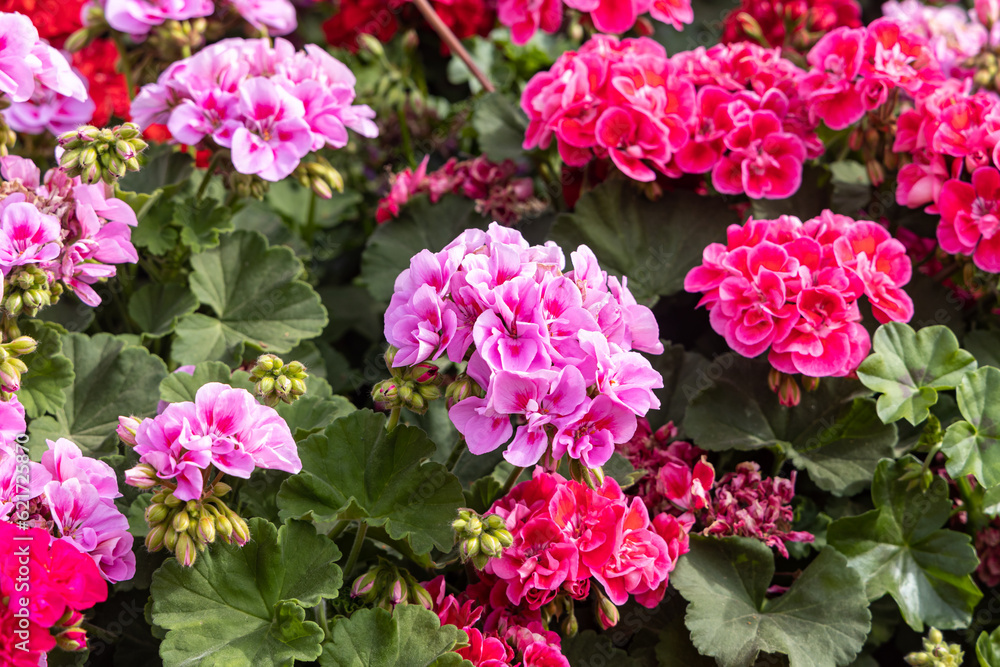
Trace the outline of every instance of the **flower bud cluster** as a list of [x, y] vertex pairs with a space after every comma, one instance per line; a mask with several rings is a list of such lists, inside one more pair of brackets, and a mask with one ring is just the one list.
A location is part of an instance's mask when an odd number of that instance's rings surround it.
[[[0, 344], [0, 393], [11, 393], [17, 391], [20, 386], [21, 375], [27, 371], [27, 365], [17, 357], [34, 352], [37, 348], [37, 342], [29, 336], [20, 336], [6, 343]], [[1, 396], [0, 398], [7, 399]]]
[[427, 590], [405, 569], [399, 568], [380, 557], [379, 563], [354, 581], [351, 590], [351, 596], [366, 604], [370, 604], [391, 611], [397, 604], [418, 604], [428, 609], [433, 609], [433, 601]]
[[387, 408], [405, 407], [415, 413], [422, 414], [427, 410], [428, 403], [439, 398], [441, 394], [440, 385], [442, 381], [437, 364], [425, 361], [409, 366], [394, 367], [393, 363], [398, 351], [394, 346], [389, 346], [385, 354], [386, 365], [393, 376], [389, 379], [379, 382], [373, 389], [372, 395], [375, 402]]
[[459, 554], [462, 562], [472, 561], [473, 565], [479, 570], [483, 569], [491, 558], [500, 558], [504, 549], [513, 545], [513, 537], [503, 518], [495, 514], [481, 516], [472, 510], [462, 509], [452, 525], [457, 534]]
[[[222, 499], [232, 488], [222, 482], [217, 482], [213, 486], [209, 495], [198, 500], [183, 501], [166, 488], [154, 494], [145, 512], [145, 517], [150, 527], [145, 543], [148, 550], [152, 552], [165, 548], [175, 554], [179, 562], [186, 566], [193, 565], [199, 553], [218, 538], [228, 544], [244, 545], [250, 538], [249, 528], [245, 520], [228, 507]], [[150, 476], [155, 474], [150, 465], [148, 472]]]
[[325, 199], [331, 199], [333, 191], [343, 192], [344, 188], [343, 176], [324, 158], [316, 155], [311, 161], [299, 163], [292, 175], [305, 187], [309, 188], [318, 196]]
[[127, 171], [138, 171], [140, 167], [138, 156], [149, 146], [143, 139], [138, 126], [132, 122], [111, 128], [99, 129], [91, 125], [85, 125], [59, 136], [58, 141], [64, 152], [60, 158], [60, 165], [70, 177], [79, 176], [84, 183], [91, 184], [102, 182], [111, 185], [124, 176]]
[[285, 364], [278, 356], [271, 354], [264, 354], [259, 357], [250, 374], [255, 384], [257, 394], [263, 404], [272, 407], [281, 402], [290, 403], [306, 393], [305, 381], [308, 377], [305, 366], [301, 362], [295, 361]]
[[924, 651], [909, 653], [904, 659], [908, 665], [924, 667], [957, 667], [962, 664], [964, 653], [959, 645], [945, 642], [941, 631], [935, 628], [931, 628], [923, 642]]

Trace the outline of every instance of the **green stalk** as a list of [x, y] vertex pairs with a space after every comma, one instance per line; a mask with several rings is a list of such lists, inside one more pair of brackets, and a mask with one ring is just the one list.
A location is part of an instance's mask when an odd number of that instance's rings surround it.
[[363, 545], [368, 527], [366, 522], [360, 521], [353, 545], [350, 553], [343, 569], [344, 577], [348, 577], [355, 567]]

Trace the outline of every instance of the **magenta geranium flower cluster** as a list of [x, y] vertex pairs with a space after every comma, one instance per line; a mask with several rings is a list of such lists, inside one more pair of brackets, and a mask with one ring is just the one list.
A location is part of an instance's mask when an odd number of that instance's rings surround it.
[[254, 174], [267, 181], [280, 181], [291, 174], [305, 156], [324, 147], [341, 148], [348, 143], [348, 128], [370, 138], [379, 135], [370, 106], [353, 104], [356, 78], [345, 65], [312, 43], [299, 52], [285, 39], [268, 40], [231, 38], [210, 45], [189, 58], [171, 64], [155, 83], [144, 86], [132, 103], [133, 118], [143, 129], [154, 123], [164, 123], [176, 141], [193, 147], [208, 141], [231, 151], [233, 167], [242, 174]]
[[563, 22], [564, 7], [586, 13], [588, 19], [598, 31], [606, 33], [625, 33], [634, 26], [639, 16], [648, 12], [653, 19], [670, 24], [679, 31], [684, 25], [692, 23], [694, 15], [690, 0], [630, 0], [624, 3], [617, 0], [498, 0], [497, 11], [500, 22], [510, 27], [513, 43], [526, 44], [538, 29], [551, 33], [558, 32]]
[[576, 600], [585, 599], [589, 595], [592, 578], [600, 584], [609, 600], [615, 605], [622, 605], [631, 597], [644, 606], [652, 608], [663, 598], [669, 575], [680, 556], [688, 550], [688, 524], [669, 514], [660, 514], [651, 519], [645, 504], [639, 497], [628, 498], [611, 477], [606, 477], [600, 487], [593, 489], [582, 483], [537, 469], [532, 479], [517, 485], [503, 498], [494, 503], [490, 511], [502, 517], [515, 541], [501, 556], [488, 562], [485, 571], [505, 581], [508, 600], [515, 605], [524, 603], [531, 609], [539, 609], [561, 592]]
[[[159, 484], [171, 487], [173, 496], [184, 501], [200, 500], [211, 490], [213, 470], [247, 480], [256, 468], [298, 473], [302, 468], [296, 446], [287, 424], [273, 408], [259, 404], [247, 390], [215, 382], [203, 385], [196, 393], [195, 400], [170, 404], [156, 417], [146, 419], [137, 425], [124, 417], [118, 434], [140, 454], [140, 465], [126, 472], [126, 484], [147, 489]], [[155, 476], [145, 466], [151, 466]]]
[[[467, 372], [483, 394], [464, 397], [448, 413], [475, 455], [495, 450], [514, 437], [503, 454], [514, 466], [532, 466], [548, 453], [552, 461], [567, 455], [591, 468], [603, 465], [613, 453], [615, 443], [628, 441], [636, 428], [636, 416], [660, 405], [652, 390], [662, 386], [662, 378], [637, 350], [662, 353], [656, 322], [649, 309], [636, 303], [625, 282], [608, 276], [586, 245], [571, 254], [573, 270], [564, 274], [565, 255], [554, 243], [531, 247], [519, 232], [492, 223], [488, 231], [468, 230], [438, 253], [422, 250], [396, 280], [394, 293], [385, 317], [385, 336], [398, 349], [392, 365], [410, 366], [446, 355], [456, 364], [468, 360]], [[524, 423], [514, 432], [510, 415], [522, 416]]]
[[826, 212], [804, 223], [793, 215], [771, 220], [754, 220], [728, 228], [728, 244], [710, 244], [703, 253], [703, 264], [691, 270], [684, 281], [686, 291], [705, 293], [699, 304], [709, 308], [712, 326], [737, 353], [752, 358], [770, 349], [768, 360], [777, 371], [814, 377], [847, 376], [854, 372], [871, 348], [870, 336], [863, 326], [857, 300], [866, 295], [879, 322], [907, 322], [913, 315], [913, 302], [902, 288], [910, 279], [913, 270], [902, 243], [892, 237], [880, 224]]
[[47, 129], [56, 133], [70, 130], [90, 120], [95, 108], [94, 102], [89, 98], [85, 81], [69, 64], [63, 54], [39, 38], [38, 32], [28, 17], [18, 13], [0, 13], [0, 91], [11, 104], [2, 111], [6, 123], [15, 131], [35, 134]]
[[43, 176], [31, 160], [14, 156], [0, 157], [0, 173], [4, 180], [0, 185], [0, 271], [8, 286], [18, 284], [38, 290], [37, 276], [29, 277], [27, 272], [39, 270], [44, 274], [42, 289], [49, 289], [57, 282], [61, 288], [74, 292], [86, 305], [97, 306], [102, 299], [92, 287], [95, 283], [116, 275], [116, 264], [137, 262], [138, 255], [130, 240], [132, 228], [137, 225], [136, 215], [129, 205], [113, 196], [111, 187], [102, 183], [86, 185], [78, 177], [70, 178], [62, 168], [51, 169]]

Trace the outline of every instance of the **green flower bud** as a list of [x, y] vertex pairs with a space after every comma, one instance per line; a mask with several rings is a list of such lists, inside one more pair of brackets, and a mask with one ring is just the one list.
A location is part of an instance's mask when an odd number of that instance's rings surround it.
[[216, 522], [209, 514], [203, 514], [198, 521], [198, 538], [203, 543], [210, 543], [214, 542], [216, 534]]
[[484, 517], [483, 520], [487, 530], [491, 531], [502, 530], [506, 530], [506, 525], [503, 518], [496, 514], [491, 514]]
[[175, 514], [172, 521], [172, 526], [178, 533], [185, 532], [188, 528], [190, 524], [190, 517], [186, 511], [182, 511]]
[[164, 544], [169, 551], [174, 551], [175, 549], [178, 538], [178, 534], [171, 525], [168, 525], [164, 534]]
[[434, 603], [433, 599], [427, 590], [421, 585], [414, 583], [409, 588], [409, 596], [412, 600], [414, 604], [419, 604], [430, 610], [434, 609]]
[[37, 342], [32, 338], [28, 336], [20, 336], [5, 344], [5, 347], [17, 355], [29, 354], [33, 352], [37, 349]]
[[214, 496], [219, 498], [223, 497], [231, 491], [232, 487], [225, 483], [220, 481], [215, 483], [212, 489], [212, 492]]
[[221, 537], [226, 544], [230, 544], [234, 530], [233, 525], [226, 516], [220, 514], [215, 516], [215, 519], [217, 531], [217, 535]]
[[171, 493], [171, 494], [167, 496], [164, 502], [168, 507], [173, 508], [177, 508], [184, 504], [184, 501], [178, 498]]
[[579, 630], [579, 624], [575, 614], [571, 613], [562, 621], [561, 627], [563, 634], [568, 637], [575, 637]]
[[483, 553], [492, 558], [498, 557], [502, 554], [503, 548], [499, 540], [491, 534], [485, 533], [479, 537], [480, 546]]
[[146, 508], [145, 513], [146, 522], [150, 525], [155, 525], [165, 521], [169, 515], [169, 509], [163, 504], [156, 503], [158, 504], [152, 504]]
[[197, 556], [197, 550], [193, 541], [189, 535], [185, 532], [178, 536], [175, 549], [175, 555], [177, 559], [183, 566], [188, 567], [193, 565]]
[[164, 537], [168, 528], [166, 524], [162, 523], [152, 527], [147, 534], [145, 541], [145, 545], [148, 551], [155, 552], [163, 548], [164, 544]]

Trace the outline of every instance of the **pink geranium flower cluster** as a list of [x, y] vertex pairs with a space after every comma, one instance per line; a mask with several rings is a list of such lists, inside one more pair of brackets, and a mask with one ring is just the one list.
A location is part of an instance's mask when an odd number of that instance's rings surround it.
[[990, 523], [981, 529], [975, 535], [974, 544], [979, 562], [976, 571], [977, 578], [986, 586], [992, 588], [1000, 585], [1000, 520], [994, 518]]
[[[213, 482], [214, 470], [247, 480], [256, 468], [280, 470], [295, 474], [302, 468], [294, 440], [286, 423], [273, 408], [259, 404], [247, 390], [213, 382], [204, 385], [196, 392], [195, 401], [169, 404], [157, 417], [144, 419], [135, 430], [134, 438], [124, 427], [118, 433], [140, 454], [140, 463], [152, 466], [159, 481], [172, 489], [172, 495], [183, 501], [200, 500]], [[140, 466], [126, 472], [126, 483], [142, 488], [150, 488], [157, 482], [148, 477]]]
[[789, 530], [795, 515], [790, 504], [793, 498], [796, 472], [792, 471], [788, 479], [776, 477], [770, 478], [761, 477], [759, 464], [752, 462], [743, 462], [736, 465], [736, 472], [726, 474], [719, 481], [714, 491], [714, 497], [704, 521], [707, 526], [703, 534], [721, 537], [736, 535], [755, 538], [778, 550], [784, 557], [788, 557], [786, 542], [813, 542], [814, 536], [808, 532]]
[[990, 43], [990, 32], [977, 16], [977, 12], [958, 5], [935, 6], [924, 4], [918, 0], [890, 0], [882, 5], [883, 16], [896, 21], [917, 33], [927, 40], [928, 44], [945, 73], [951, 76], [970, 76], [973, 72], [962, 64], [978, 55], [982, 49]]
[[19, 13], [0, 13], [0, 91], [11, 104], [2, 111], [6, 123], [15, 131], [35, 134], [48, 130], [54, 133], [64, 132], [90, 120], [95, 109], [94, 102], [89, 98], [85, 81], [81, 75], [74, 71], [63, 54], [40, 39], [37, 31], [29, 18]]
[[[393, 366], [411, 366], [446, 354], [456, 364], [468, 359], [467, 373], [486, 393], [466, 397], [451, 408], [449, 415], [475, 455], [495, 450], [514, 436], [503, 455], [511, 464], [524, 467], [535, 464], [546, 454], [552, 462], [567, 454], [592, 468], [603, 465], [613, 453], [615, 443], [628, 441], [636, 428], [636, 417], [660, 405], [652, 390], [662, 386], [662, 378], [637, 350], [662, 353], [657, 326], [650, 309], [637, 304], [625, 282], [602, 272], [593, 253], [584, 245], [571, 255], [573, 270], [565, 274], [563, 251], [551, 241], [543, 246], [529, 246], [519, 232], [492, 223], [488, 231], [468, 230], [438, 253], [422, 250], [395, 282], [395, 291], [385, 316], [385, 337], [397, 349]], [[515, 433], [511, 423], [512, 414], [524, 420]]]
[[218, 5], [211, 0], [93, 0], [81, 6], [80, 19], [85, 27], [94, 17], [96, 8], [112, 29], [130, 35], [136, 41], [141, 41], [155, 28], [170, 20], [179, 21], [211, 16], [219, 9], [224, 13], [233, 13], [240, 16], [257, 30], [274, 35], [285, 35], [294, 31], [297, 27], [296, 8], [289, 0], [220, 0]]
[[564, 7], [586, 13], [596, 30], [605, 33], [624, 33], [632, 28], [639, 16], [648, 12], [653, 19], [670, 24], [677, 30], [681, 30], [683, 25], [692, 23], [694, 16], [690, 0], [631, 0], [624, 2], [617, 0], [499, 0], [497, 7], [499, 22], [511, 28], [512, 42], [519, 45], [527, 43], [538, 29], [551, 33], [557, 33], [562, 25]]
[[910, 279], [913, 270], [904, 246], [877, 223], [852, 219], [826, 211], [820, 216], [804, 223], [791, 215], [772, 220], [749, 220], [744, 226], [732, 225], [728, 232], [728, 244], [712, 244], [703, 251], [703, 264], [691, 270], [684, 281], [686, 291], [705, 293], [699, 304], [709, 307], [712, 327], [741, 355], [753, 358], [770, 348], [769, 359], [773, 367], [784, 373], [821, 377], [850, 375], [867, 355], [872, 342], [862, 324], [857, 300], [866, 295], [879, 322], [907, 321], [913, 316], [913, 303], [903, 288]]
[[669, 442], [678, 435], [676, 428], [670, 423], [652, 432], [646, 419], [641, 418], [635, 434], [632, 439], [618, 448], [635, 469], [646, 472], [628, 492], [642, 499], [651, 513], [668, 512], [677, 516], [688, 526], [694, 523], [695, 513], [708, 507], [711, 501], [710, 495], [715, 479], [714, 469], [705, 459], [705, 452], [689, 443], [682, 441]]
[[476, 201], [476, 211], [485, 217], [509, 226], [518, 222], [525, 211], [537, 207], [531, 177], [516, 178], [517, 167], [510, 159], [496, 165], [484, 156], [464, 161], [451, 158], [440, 169], [427, 173], [428, 155], [420, 164], [416, 170], [406, 169], [392, 176], [391, 191], [379, 203], [376, 215], [377, 222], [382, 223], [399, 216], [400, 209], [412, 197], [426, 193], [432, 202], [436, 202], [445, 194], [458, 194]]
[[613, 605], [623, 605], [631, 596], [640, 604], [652, 608], [662, 600], [671, 572], [680, 556], [688, 550], [688, 525], [669, 514], [660, 514], [651, 520], [645, 505], [640, 498], [629, 499], [610, 476], [595, 490], [584, 484], [536, 469], [534, 477], [514, 487], [508, 495], [494, 503], [490, 511], [502, 517], [513, 537], [513, 545], [505, 549], [501, 557], [489, 561], [484, 569], [507, 583], [506, 593], [510, 602], [517, 605], [523, 602], [531, 609], [538, 609], [552, 600], [561, 592], [576, 600], [582, 600], [588, 595], [592, 578], [600, 584]]
[[144, 128], [154, 123], [165, 123], [175, 141], [191, 146], [211, 143], [231, 150], [232, 162], [238, 173], [255, 174], [267, 181], [279, 181], [291, 174], [305, 156], [324, 147], [341, 148], [348, 144], [348, 128], [370, 138], [378, 135], [373, 112], [367, 105], [353, 105], [356, 79], [348, 68], [321, 48], [309, 43], [299, 52], [285, 39], [268, 40], [231, 38], [213, 44], [191, 57], [174, 63], [161, 74], [157, 83], [144, 86], [132, 104], [133, 119]]
[[[447, 593], [444, 577], [439, 576], [423, 585], [430, 595], [433, 603], [432, 609], [437, 613], [442, 625], [453, 625], [463, 630], [468, 635], [468, 645], [455, 651], [478, 667], [569, 667], [569, 663], [561, 652], [561, 641], [559, 635], [544, 628], [539, 610], [519, 609], [514, 613], [508, 612], [509, 601], [503, 596], [494, 607], [491, 601], [506, 590], [505, 582], [485, 574], [483, 580], [458, 597]], [[485, 600], [477, 599], [477, 594], [484, 596]]]
[[647, 38], [622, 40], [597, 34], [577, 52], [565, 52], [550, 70], [535, 75], [523, 91], [521, 104], [529, 119], [524, 148], [548, 147], [554, 136], [562, 159], [570, 166], [583, 166], [594, 158], [610, 158], [623, 173], [638, 181], [653, 181], [658, 172], [670, 177], [711, 172], [714, 188], [726, 194], [744, 193], [753, 198], [786, 198], [799, 189], [804, 161], [822, 154], [823, 149], [798, 88], [804, 72], [772, 50], [745, 43], [697, 49], [668, 58], [662, 46]]
[[91, 285], [116, 274], [116, 264], [137, 262], [138, 256], [131, 242], [131, 228], [137, 225], [135, 213], [129, 205], [113, 196], [110, 186], [103, 184], [85, 185], [78, 177], [70, 179], [62, 168], [50, 169], [42, 179], [39, 169], [29, 160], [14, 156], [0, 157], [0, 172], [5, 180], [0, 183], [0, 270], [9, 285], [15, 283], [22, 271], [36, 266], [44, 272], [50, 285], [59, 282], [64, 288], [74, 292], [86, 304], [96, 306], [102, 301]]
[[802, 81], [802, 91], [808, 101], [812, 117], [835, 130], [843, 129], [858, 121], [868, 112], [885, 105], [896, 90], [915, 97], [934, 91], [945, 79], [941, 66], [926, 39], [910, 24], [883, 17], [862, 28], [839, 28], [823, 36], [808, 54], [807, 59], [811, 69]]
[[45, 530], [38, 528], [20, 528], [10, 523], [0, 522], [0, 663], [8, 667], [36, 667], [47, 664], [46, 654], [57, 646], [70, 650], [83, 650], [86, 646], [86, 633], [80, 626], [83, 611], [107, 599], [107, 586], [93, 560], [80, 552], [65, 540], [52, 538]]

